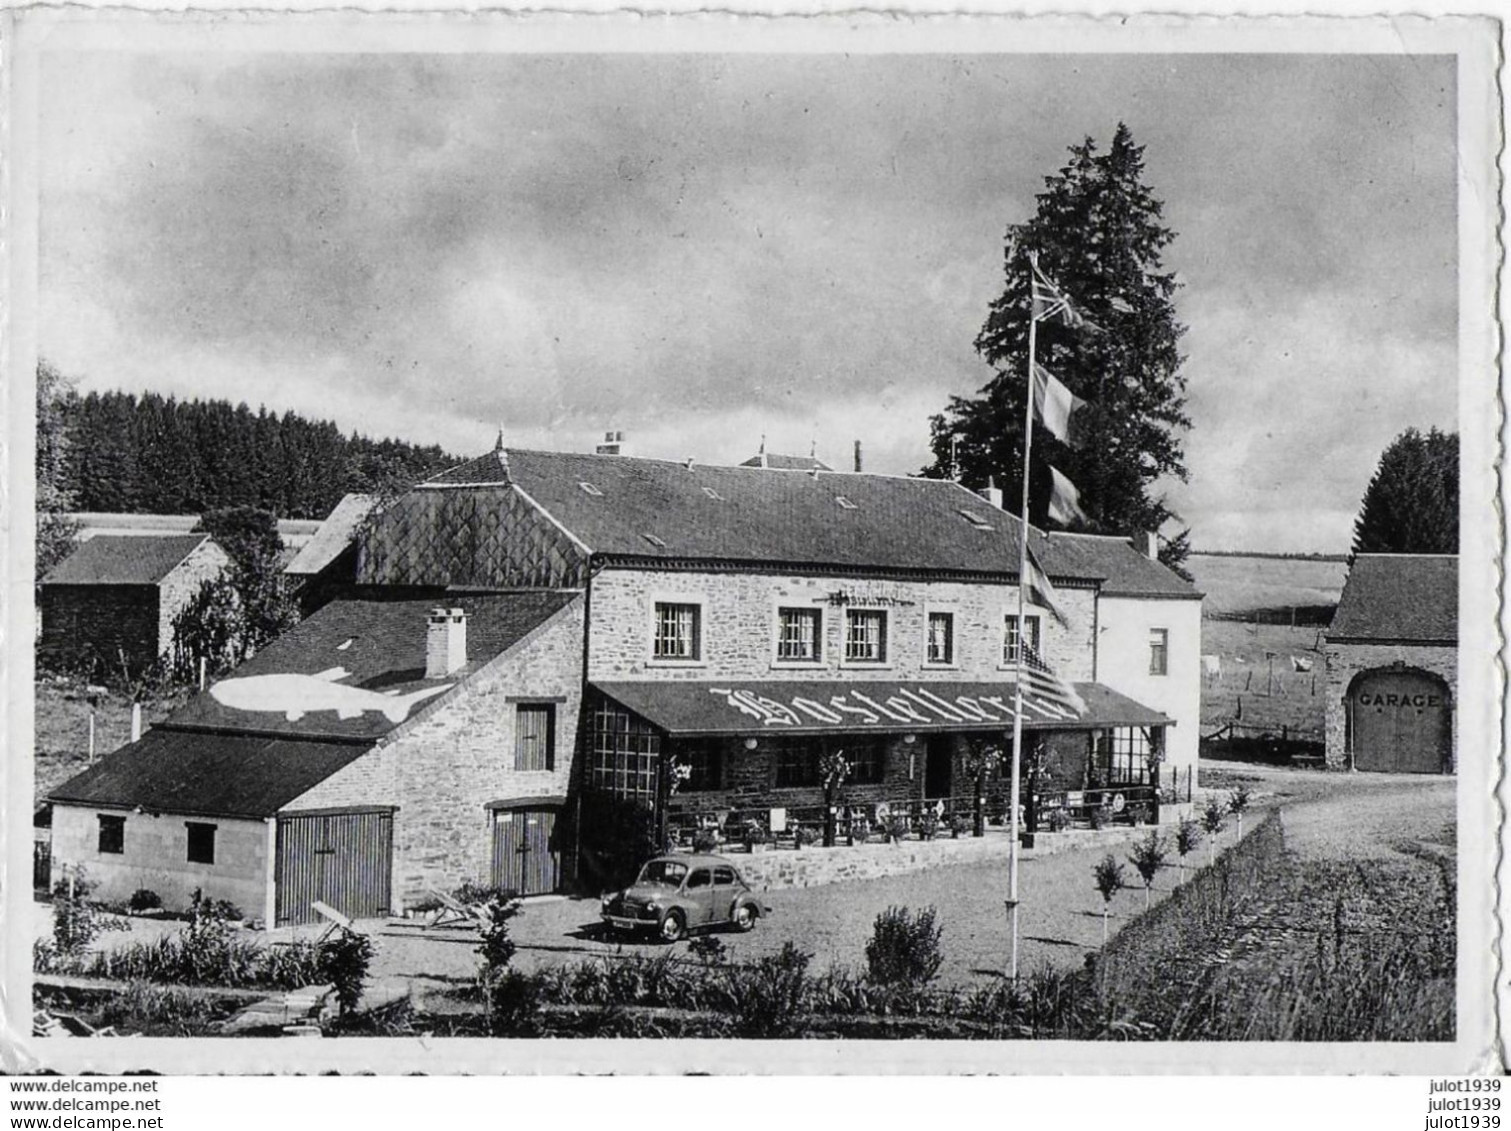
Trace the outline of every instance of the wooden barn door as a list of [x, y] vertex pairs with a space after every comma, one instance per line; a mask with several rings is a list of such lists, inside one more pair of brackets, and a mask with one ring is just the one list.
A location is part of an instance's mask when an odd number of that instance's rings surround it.
[[369, 810], [284, 816], [278, 822], [275, 879], [278, 924], [308, 923], [320, 918], [311, 905], [318, 900], [353, 918], [374, 918], [389, 913], [392, 863], [392, 810]]
[[494, 817], [492, 884], [522, 895], [546, 894], [556, 890], [560, 882], [560, 852], [555, 843], [556, 812], [548, 809], [496, 810]]
[[1448, 689], [1442, 679], [1416, 671], [1379, 671], [1365, 674], [1356, 682], [1352, 696], [1352, 736], [1355, 765], [1361, 771], [1409, 773], [1444, 773], [1450, 768], [1451, 712]]

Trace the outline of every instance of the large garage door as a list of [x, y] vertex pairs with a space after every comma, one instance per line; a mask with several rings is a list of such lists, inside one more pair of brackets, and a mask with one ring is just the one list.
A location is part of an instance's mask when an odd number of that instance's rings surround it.
[[311, 905], [316, 899], [353, 918], [372, 918], [389, 913], [392, 860], [392, 809], [295, 814], [278, 818], [275, 882], [278, 924], [310, 923], [319, 917]]
[[1451, 706], [1448, 688], [1441, 679], [1421, 672], [1399, 671], [1376, 671], [1361, 676], [1353, 686], [1350, 708], [1354, 765], [1361, 771], [1416, 773], [1442, 773], [1450, 770], [1451, 730]]
[[554, 892], [560, 884], [560, 853], [555, 830], [557, 813], [554, 809], [541, 808], [495, 809], [493, 816], [493, 849], [492, 884], [522, 895], [535, 895]]

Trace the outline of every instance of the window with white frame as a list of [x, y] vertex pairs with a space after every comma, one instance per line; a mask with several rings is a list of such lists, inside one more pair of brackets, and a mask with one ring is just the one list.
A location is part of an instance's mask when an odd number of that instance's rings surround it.
[[[1016, 614], [1010, 614], [1005, 617], [1003, 659], [1004, 664], [1017, 664], [1019, 656], [1019, 622]], [[1023, 619], [1024, 629], [1031, 655], [1041, 655], [1040, 617], [1036, 615], [1026, 615]]]
[[1152, 745], [1150, 731], [1141, 727], [1119, 727], [1111, 729], [1108, 739], [1106, 765], [1108, 785], [1146, 784], [1149, 779], [1148, 755]]
[[884, 663], [886, 658], [887, 615], [885, 611], [868, 609], [848, 609], [846, 613], [845, 658], [848, 663]]
[[1167, 628], [1151, 628], [1149, 639], [1149, 675], [1163, 676], [1168, 673], [1168, 659], [1169, 633]]
[[954, 614], [949, 612], [929, 612], [927, 623], [926, 662], [931, 664], [948, 665], [954, 663]]
[[654, 634], [652, 654], [654, 658], [666, 660], [696, 660], [700, 658], [700, 608], [697, 604], [674, 602], [655, 602]]
[[777, 660], [783, 662], [818, 662], [822, 659], [821, 651], [822, 618], [820, 610], [813, 608], [798, 608], [783, 607], [778, 610]]

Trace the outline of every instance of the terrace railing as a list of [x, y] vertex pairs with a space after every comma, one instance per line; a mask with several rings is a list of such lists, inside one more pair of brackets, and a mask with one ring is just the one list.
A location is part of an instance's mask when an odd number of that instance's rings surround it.
[[[823, 804], [779, 807], [724, 807], [687, 804], [670, 809], [667, 815], [668, 838], [673, 846], [686, 849], [701, 846], [792, 849], [823, 844], [827, 811]], [[906, 795], [874, 802], [835, 805], [833, 833], [836, 846], [886, 841], [968, 837], [975, 834], [976, 796], [970, 793], [925, 800]], [[1041, 791], [1025, 801], [1020, 824], [1028, 832], [1144, 822], [1157, 819], [1159, 802], [1189, 800], [1190, 780], [1158, 792], [1149, 785], [1128, 785], [1086, 790]], [[982, 798], [982, 834], [995, 835], [1009, 831], [1008, 808], [1004, 791], [995, 787]]]

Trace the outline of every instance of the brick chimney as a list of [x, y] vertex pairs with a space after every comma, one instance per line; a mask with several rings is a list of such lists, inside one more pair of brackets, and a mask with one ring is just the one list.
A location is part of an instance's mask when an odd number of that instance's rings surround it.
[[1152, 531], [1138, 531], [1133, 536], [1133, 544], [1136, 550], [1151, 560], [1158, 560], [1158, 541], [1157, 534]]
[[625, 434], [621, 431], [607, 431], [604, 436], [604, 440], [596, 446], [595, 454], [615, 456], [625, 454]]
[[997, 509], [1003, 509], [1003, 493], [990, 477], [986, 486], [978, 490], [977, 494]]
[[452, 675], [467, 664], [466, 629], [465, 612], [459, 608], [434, 608], [428, 616], [427, 630], [425, 679], [436, 679]]

